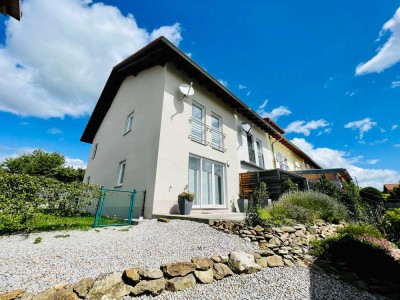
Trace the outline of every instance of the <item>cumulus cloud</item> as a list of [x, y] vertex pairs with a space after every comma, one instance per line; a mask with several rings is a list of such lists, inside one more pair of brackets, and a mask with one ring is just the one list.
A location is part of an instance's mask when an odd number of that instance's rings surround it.
[[321, 120], [314, 120], [307, 122], [303, 120], [301, 120], [295, 121], [289, 124], [285, 129], [286, 133], [300, 133], [306, 135], [304, 136], [309, 136], [312, 129], [313, 130], [329, 126], [329, 123], [323, 119], [319, 119]]
[[245, 89], [248, 87], [243, 84], [239, 84], [238, 87], [240, 90]]
[[178, 45], [182, 38], [180, 24], [176, 23], [170, 26], [163, 26], [150, 31], [139, 27], [133, 15], [123, 16], [117, 7], [93, 2], [89, 0], [61, 0], [57, 1], [37, 0], [25, 0], [23, 4], [24, 18], [20, 23], [10, 18], [6, 23], [6, 40], [4, 45], [0, 45], [0, 69], [3, 73], [0, 77], [0, 110], [23, 116], [33, 116], [42, 118], [72, 116], [80, 116], [90, 113], [98, 97], [113, 66], [162, 34]]
[[228, 86], [228, 82], [226, 80], [218, 79], [218, 80], [223, 86], [227, 87]]
[[267, 99], [258, 107], [257, 112], [262, 118], [268, 117], [275, 121], [280, 117], [290, 115], [292, 112], [285, 106], [280, 106], [276, 108], [272, 109], [269, 113], [266, 109], [266, 106], [268, 102], [268, 99]]
[[51, 129], [47, 130], [47, 133], [55, 135], [58, 134], [62, 134], [62, 131], [60, 129], [56, 128], [49, 128]]
[[393, 17], [388, 21], [384, 24], [379, 34], [378, 41], [385, 33], [390, 32], [390, 36], [388, 40], [377, 50], [377, 54], [372, 58], [366, 62], [361, 64], [356, 67], [356, 75], [363, 75], [369, 73], [379, 73], [392, 66], [400, 61], [400, 8], [398, 8]]
[[365, 133], [369, 131], [375, 126], [379, 123], [372, 121], [373, 120], [369, 118], [365, 118], [365, 119], [360, 120], [347, 123], [348, 124], [345, 124], [344, 128], [347, 128], [355, 130], [359, 130], [359, 136], [360, 140], [362, 140], [364, 136]]
[[372, 165], [376, 164], [379, 160], [380, 159], [370, 159], [366, 161], [366, 163]]
[[250, 96], [251, 92], [252, 91], [248, 91], [246, 94], [246, 96]]
[[400, 81], [392, 81], [391, 86], [391, 88], [395, 88], [400, 87]]
[[382, 190], [383, 183], [396, 182], [400, 179], [400, 174], [398, 171], [387, 169], [380, 169], [362, 168], [357, 166], [348, 158], [348, 154], [342, 151], [329, 148], [316, 148], [310, 143], [303, 138], [295, 138], [291, 141], [306, 153], [314, 160], [324, 168], [346, 168], [352, 177], [356, 177], [359, 184], [361, 187], [372, 186]]
[[65, 157], [65, 166], [67, 166], [71, 167], [75, 169], [80, 168], [86, 168], [86, 164], [87, 165], [84, 161], [80, 159], [74, 158]]
[[396, 130], [399, 126], [398, 124], [393, 124], [391, 128], [392, 131]]

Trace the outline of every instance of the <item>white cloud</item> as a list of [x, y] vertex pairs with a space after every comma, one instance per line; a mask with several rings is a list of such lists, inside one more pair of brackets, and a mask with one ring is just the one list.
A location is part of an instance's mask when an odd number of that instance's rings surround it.
[[400, 148], [400, 144], [395, 144], [393, 145], [397, 148]]
[[390, 140], [387, 138], [383, 138], [385, 139], [375, 140], [373, 142], [369, 143], [369, 145], [373, 146], [371, 145], [382, 144], [387, 142]]
[[391, 88], [395, 88], [400, 87], [400, 81], [392, 81], [391, 86]]
[[218, 79], [218, 80], [223, 86], [227, 87], [228, 86], [228, 82], [226, 80]]
[[396, 130], [399, 126], [398, 124], [393, 124], [391, 128], [392, 131]]
[[355, 90], [353, 91], [347, 90], [345, 94], [345, 96], [347, 96], [351, 97], [355, 95], [358, 91], [359, 90]]
[[369, 159], [368, 161], [367, 159], [367, 164], [373, 165], [377, 163], [379, 160], [380, 159]]
[[400, 61], [400, 8], [398, 8], [394, 16], [388, 21], [384, 24], [378, 38], [378, 42], [385, 33], [389, 31], [391, 34], [389, 38], [384, 45], [379, 48], [376, 55], [368, 61], [364, 63], [362, 63], [356, 67], [356, 74], [361, 75], [369, 73], [379, 73], [392, 66]]
[[80, 159], [74, 158], [65, 157], [65, 166], [67, 166], [71, 167], [75, 169], [80, 168], [86, 168], [86, 164], [87, 165], [84, 161]]
[[90, 113], [101, 92], [107, 78], [113, 66], [157, 37], [162, 34], [177, 45], [181, 40], [181, 29], [179, 23], [154, 29], [150, 32], [138, 26], [135, 18], [131, 15], [123, 16], [117, 7], [85, 0], [61, 0], [57, 1], [37, 0], [25, 0], [23, 4], [24, 17], [21, 22], [10, 19], [6, 22], [6, 45], [0, 45], [0, 110], [24, 116], [48, 117], [80, 116]]
[[375, 187], [381, 190], [384, 183], [393, 182], [397, 182], [400, 178], [400, 174], [398, 171], [387, 169], [372, 169], [362, 168], [355, 165], [347, 158], [348, 154], [342, 151], [328, 148], [316, 148], [311, 144], [307, 142], [304, 138], [295, 138], [291, 141], [306, 153], [314, 160], [324, 168], [346, 168], [352, 177], [356, 177], [359, 185], [364, 187], [369, 186]]
[[240, 90], [245, 89], [248, 87], [242, 84], [239, 84], [238, 87]]
[[292, 112], [285, 106], [280, 106], [276, 108], [275, 107], [272, 111], [268, 112], [265, 108], [268, 102], [268, 99], [266, 99], [258, 108], [256, 112], [263, 118], [268, 117], [275, 121], [280, 117], [290, 115]]
[[305, 135], [305, 136], [309, 136], [311, 131], [322, 127], [326, 127], [329, 126], [329, 123], [323, 119], [319, 119], [321, 120], [314, 120], [307, 122], [303, 120], [301, 120], [295, 121], [289, 124], [285, 129], [286, 133], [292, 133], [290, 132], [297, 133], [301, 133]]
[[325, 128], [325, 129], [318, 132], [317, 136], [321, 136], [323, 134], [328, 134], [333, 130], [330, 128]]
[[246, 94], [246, 96], [249, 96], [251, 93], [251, 91], [248, 91]]
[[47, 133], [55, 135], [58, 134], [62, 134], [62, 131], [60, 129], [56, 128], [49, 128], [51, 129], [47, 130]]
[[344, 127], [345, 128], [347, 128], [359, 130], [359, 138], [362, 140], [365, 133], [372, 129], [372, 128], [378, 124], [377, 122], [373, 122], [372, 119], [368, 118], [364, 118], [366, 119], [351, 122], [347, 123]]

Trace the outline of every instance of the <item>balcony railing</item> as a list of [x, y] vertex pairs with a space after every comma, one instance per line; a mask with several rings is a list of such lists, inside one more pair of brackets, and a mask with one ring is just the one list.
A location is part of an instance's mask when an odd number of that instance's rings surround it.
[[224, 152], [227, 150], [223, 147], [224, 145], [224, 139], [227, 136], [218, 130], [213, 128], [209, 128], [209, 130], [211, 133], [211, 147], [215, 149], [220, 151]]
[[249, 148], [248, 150], [249, 154], [249, 161], [253, 163], [256, 163], [255, 154], [255, 153], [254, 149]]
[[208, 128], [208, 126], [200, 121], [191, 117], [189, 120], [189, 121], [191, 124], [191, 131], [189, 137], [190, 139], [194, 141], [202, 144], [207, 145], [206, 136], [206, 131]]

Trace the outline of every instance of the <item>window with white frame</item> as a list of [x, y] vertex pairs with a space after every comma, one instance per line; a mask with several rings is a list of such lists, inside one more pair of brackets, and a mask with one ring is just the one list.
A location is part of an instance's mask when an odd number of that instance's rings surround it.
[[92, 155], [92, 159], [95, 158], [97, 152], [98, 144], [99, 143], [96, 143], [93, 149]]
[[216, 114], [212, 112], [211, 119], [211, 146], [216, 149], [222, 151], [224, 150], [223, 145], [223, 140], [224, 136], [222, 132], [222, 118]]
[[247, 141], [248, 147], [249, 161], [253, 163], [257, 163], [256, 162], [254, 147], [253, 136], [251, 134], [247, 134]]
[[117, 182], [117, 186], [122, 186], [124, 181], [124, 177], [126, 166], [126, 161], [123, 161], [119, 163], [118, 172]]
[[263, 168], [265, 167], [264, 160], [263, 150], [262, 146], [262, 142], [260, 140], [256, 139], [257, 152], [258, 160], [258, 165]]
[[132, 112], [133, 113], [129, 114], [126, 121], [125, 134], [131, 131], [133, 127], [133, 121], [134, 113]]
[[190, 120], [191, 122], [191, 132], [190, 137], [191, 139], [200, 143], [205, 144], [206, 142], [206, 125], [204, 124], [205, 116], [205, 111], [204, 107], [196, 102], [193, 101], [192, 108], [192, 116]]

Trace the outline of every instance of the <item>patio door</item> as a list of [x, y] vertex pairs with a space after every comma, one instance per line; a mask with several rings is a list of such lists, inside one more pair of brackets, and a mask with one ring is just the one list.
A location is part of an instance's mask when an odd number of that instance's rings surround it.
[[225, 207], [225, 170], [224, 165], [198, 156], [190, 155], [189, 158], [189, 191], [195, 193], [194, 207], [203, 208], [218, 208]]

